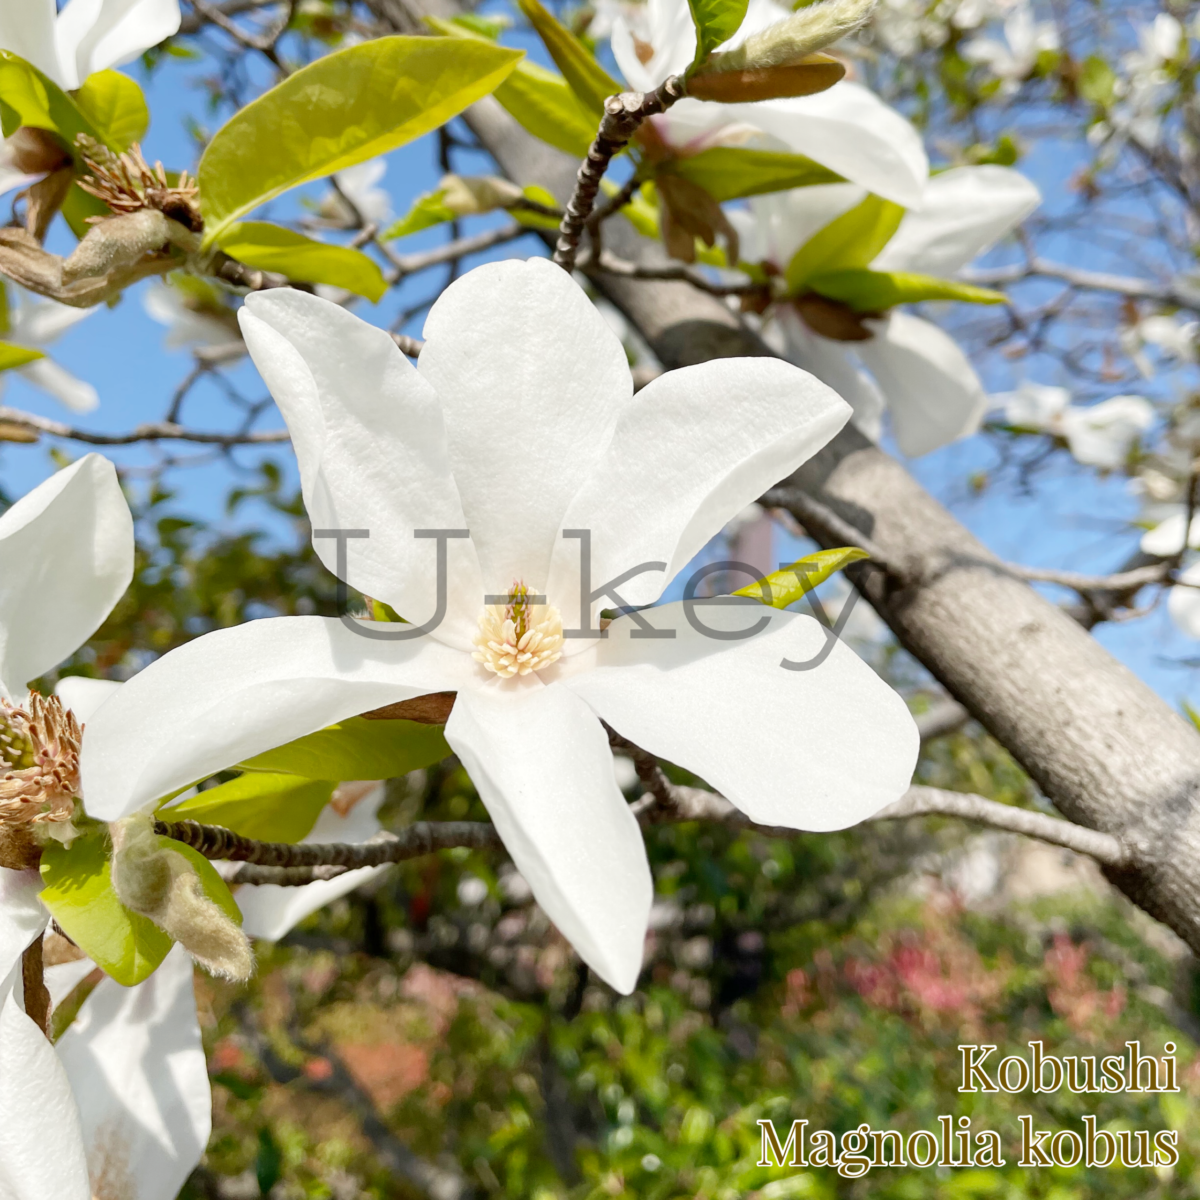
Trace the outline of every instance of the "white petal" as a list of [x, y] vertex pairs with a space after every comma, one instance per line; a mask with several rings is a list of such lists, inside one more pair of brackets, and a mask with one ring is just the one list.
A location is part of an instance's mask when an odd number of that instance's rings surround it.
[[75, 676], [69, 676], [60, 680], [55, 687], [55, 693], [75, 715], [81, 723], [86, 723], [104, 702], [110, 698], [122, 685], [116, 681]]
[[452, 464], [467, 521], [479, 555], [485, 589], [492, 594], [505, 592], [516, 579], [537, 590], [544, 586], [560, 523], [571, 499], [603, 451], [619, 414], [633, 394], [625, 351], [607, 324], [572, 278], [547, 260], [493, 262], [472, 271], [444, 291], [429, 314], [418, 370], [435, 388], [445, 415]]
[[[30, 174], [22, 172], [0, 160], [0, 195], [25, 187], [43, 177], [39, 174]], [[2, 153], [2, 143], [0, 143], [0, 153]]]
[[829, 643], [826, 631], [812, 618], [752, 605], [699, 605], [693, 615], [705, 626], [723, 632], [751, 629], [766, 619], [763, 631], [743, 640], [719, 640], [692, 627], [680, 602], [652, 610], [647, 615], [655, 628], [676, 630], [674, 639], [630, 639], [631, 618], [615, 620], [598, 646], [591, 669], [582, 668], [562, 681], [621, 734], [643, 748], [699, 775], [758, 823], [819, 831], [845, 828], [865, 819], [904, 793], [910, 784], [919, 746], [917, 729], [902, 699], [841, 641], [835, 641], [828, 656], [811, 670], [788, 670], [780, 665], [784, 659], [799, 663], [815, 659]]
[[[628, 604], [647, 604], [658, 597], [669, 580], [739, 511], [824, 446], [848, 420], [851, 410], [830, 388], [791, 364], [767, 357], [716, 360], [663, 374], [641, 390], [620, 417], [608, 448], [564, 516], [565, 529], [590, 529], [593, 589], [643, 562], [666, 562], [666, 571], [648, 571], [618, 589]], [[548, 595], [562, 609], [566, 629], [577, 625], [579, 617], [580, 541], [562, 538], [556, 552]]]
[[79, 1118], [68, 1080], [50, 1042], [23, 1010], [21, 1002], [20, 967], [0, 982], [0, 1196], [5, 1200], [91, 1200], [93, 1194], [88, 1178]]
[[0, 516], [0, 694], [18, 695], [29, 681], [49, 670], [77, 649], [103, 622], [132, 579], [134, 553], [132, 520], [111, 462], [91, 453], [44, 482]]
[[616, 785], [608, 741], [596, 717], [577, 696], [557, 685], [506, 683], [458, 695], [445, 734], [469, 773], [510, 855], [543, 909], [588, 965], [617, 990], [629, 994], [637, 984], [653, 887], [640, 829]]
[[33, 298], [27, 295], [11, 316], [10, 339], [20, 344], [41, 347], [55, 340], [63, 333], [99, 311], [99, 306], [88, 308], [80, 308], [41, 298]]
[[91, 959], [82, 958], [72, 961], [45, 966], [43, 972], [43, 979], [50, 997], [51, 1011], [57, 1008], [84, 979], [96, 969], [96, 965]]
[[[282, 937], [307, 916], [387, 870], [387, 865], [350, 871], [329, 880], [322, 880], [304, 886], [250, 885], [239, 887], [235, 895], [243, 916], [243, 930], [249, 936], [275, 941]], [[327, 807], [321, 814], [312, 831], [303, 839], [303, 843], [362, 843], [381, 830], [376, 814], [386, 795], [386, 788], [381, 784], [355, 804], [344, 818], [333, 807]]]
[[24, 951], [44, 929], [48, 921], [48, 913], [38, 898], [42, 885], [38, 870], [16, 871], [0, 867], [0, 978], [6, 977], [20, 958]]
[[[611, 45], [614, 57], [630, 88], [642, 91], [651, 90], [672, 74], [685, 71], [694, 56], [696, 46], [695, 29], [688, 6], [683, 0], [649, 0], [641, 10], [629, 6], [621, 9], [613, 22]], [[653, 49], [653, 56], [644, 65], [636, 52], [634, 34]]]
[[778, 307], [776, 317], [783, 332], [787, 359], [797, 366], [812, 373], [828, 385], [852, 407], [853, 424], [874, 441], [879, 441], [885, 400], [878, 386], [861, 368], [855, 360], [849, 344], [822, 337], [808, 328], [793, 308], [785, 304]]
[[1081, 463], [1115, 471], [1124, 465], [1134, 444], [1154, 422], [1154, 409], [1148, 400], [1139, 396], [1116, 396], [1091, 406], [1071, 406], [1063, 413], [1062, 422], [1072, 455]]
[[1180, 583], [1190, 586], [1176, 586], [1171, 588], [1168, 599], [1168, 611], [1176, 626], [1188, 637], [1200, 639], [1200, 562], [1189, 567], [1179, 575]]
[[928, 161], [921, 138], [910, 122], [861, 85], [843, 81], [824, 92], [812, 96], [724, 106], [731, 120], [743, 120], [785, 143], [793, 152], [805, 155], [876, 194], [908, 207], [919, 207], [928, 176]]
[[1065, 388], [1038, 384], [1027, 381], [1011, 392], [994, 394], [988, 398], [991, 406], [1003, 408], [1006, 420], [1012, 425], [1054, 432], [1070, 400], [1070, 391]]
[[1020, 172], [996, 165], [954, 168], [929, 179], [920, 208], [905, 214], [896, 233], [872, 263], [874, 270], [911, 271], [941, 276], [951, 275], [994, 245], [1026, 218], [1042, 201], [1038, 188]]
[[[1177, 512], [1168, 517], [1143, 535], [1140, 541], [1140, 548], [1143, 553], [1165, 558], [1178, 554], [1183, 549], [1186, 512]], [[1200, 514], [1193, 517], [1187, 542], [1190, 548], [1200, 548]]]
[[94, 410], [99, 404], [98, 393], [94, 386], [78, 378], [50, 358], [42, 358], [18, 369], [19, 373], [35, 386], [53, 396], [74, 413], [83, 413]]
[[59, 17], [56, 31], [59, 56], [65, 72], [74, 72], [76, 82], [68, 83], [69, 88], [77, 86], [92, 73], [129, 62], [178, 31], [182, 19], [178, 0], [70, 0]]
[[371, 640], [332, 618], [289, 617], [260, 620], [207, 634], [167, 654], [128, 681], [93, 716], [84, 733], [81, 769], [88, 815], [111, 821], [216, 771], [355, 714], [434, 691], [459, 689], [477, 678], [471, 657], [427, 637], [398, 643]]
[[[436, 541], [413, 536], [417, 530], [466, 528], [467, 524], [450, 469], [442, 412], [434, 390], [409, 363], [387, 333], [326, 300], [287, 288], [249, 296], [238, 317], [248, 349], [287, 422], [298, 458], [306, 506], [314, 529], [367, 529], [370, 537], [348, 540], [347, 580], [365, 593], [390, 604], [408, 620], [419, 624], [433, 616], [436, 604]], [[483, 599], [471, 542], [452, 538], [448, 543], [450, 612], [436, 635], [468, 646]], [[314, 537], [314, 547], [326, 567], [337, 573], [337, 542]]]
[[857, 184], [827, 184], [749, 198], [749, 210], [733, 210], [730, 214], [741, 235], [748, 224], [753, 226], [754, 234], [748, 237], [743, 235], [742, 258], [748, 262], [769, 262], [779, 270], [784, 271], [799, 248], [821, 229], [865, 198], [866, 191]]
[[173, 1200], [202, 1155], [211, 1132], [211, 1093], [194, 1000], [192, 962], [180, 946], [176, 946], [149, 980], [128, 989], [107, 978], [96, 987], [56, 1047], [78, 1105], [94, 1194], [132, 1200]]
[[987, 407], [987, 397], [979, 378], [957, 343], [935, 325], [902, 311], [893, 311], [885, 320], [867, 323], [878, 331], [869, 341], [855, 343], [855, 351], [873, 374], [887, 400], [897, 444], [906, 456], [917, 457], [977, 431]]
[[56, 0], [19, 0], [19, 2], [0, 5], [0, 48], [13, 52], [32, 64], [61, 86], [77, 86], [76, 81], [68, 81], [61, 77], [55, 41]]

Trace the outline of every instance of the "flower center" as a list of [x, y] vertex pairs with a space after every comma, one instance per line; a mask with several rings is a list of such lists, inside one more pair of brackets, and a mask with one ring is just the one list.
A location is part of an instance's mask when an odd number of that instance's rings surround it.
[[480, 617], [478, 632], [473, 640], [476, 647], [473, 658], [487, 669], [504, 678], [531, 673], [551, 664], [561, 657], [563, 640], [561, 614], [552, 605], [531, 603], [529, 589], [522, 583], [514, 582], [506, 604], [486, 605]]
[[32, 692], [27, 711], [0, 699], [0, 823], [69, 822], [74, 812], [74, 800], [80, 791], [79, 756], [82, 730], [74, 714], [56, 697], [44, 697]]

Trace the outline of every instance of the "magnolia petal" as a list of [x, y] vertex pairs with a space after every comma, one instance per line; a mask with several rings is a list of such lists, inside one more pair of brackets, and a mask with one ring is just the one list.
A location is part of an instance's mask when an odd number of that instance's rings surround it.
[[[641, 605], [656, 600], [669, 580], [739, 511], [823, 447], [849, 419], [850, 409], [831, 389], [807, 373], [775, 358], [719, 359], [667, 373], [643, 388], [622, 414], [599, 463], [585, 481], [564, 517], [564, 528], [591, 530], [591, 576], [593, 589], [642, 563], [665, 562], [668, 569], [647, 571], [618, 589], [626, 603]], [[562, 609], [569, 628], [579, 619], [580, 541], [562, 537], [556, 551], [548, 594]]]
[[824, 92], [811, 96], [723, 106], [730, 120], [744, 121], [783, 142], [794, 153], [802, 154], [884, 198], [908, 207], [919, 207], [928, 177], [928, 161], [921, 137], [909, 121], [863, 86], [843, 80]]
[[[315, 529], [367, 530], [370, 536], [348, 539], [344, 578], [363, 592], [392, 605], [406, 619], [419, 624], [432, 618], [436, 604], [436, 540], [414, 537], [417, 530], [463, 529], [467, 524], [452, 477], [441, 408], [434, 390], [407, 360], [387, 333], [328, 301], [288, 288], [249, 296], [238, 317], [250, 353], [287, 422], [298, 459], [306, 508]], [[472, 543], [462, 538], [448, 540], [448, 589], [451, 609], [436, 636], [468, 647], [483, 600]], [[331, 571], [338, 574], [337, 540], [314, 537], [316, 553]]]
[[210, 633], [170, 652], [125, 683], [93, 716], [84, 733], [81, 769], [88, 815], [112, 821], [212, 773], [352, 715], [433, 691], [458, 690], [475, 680], [475, 665], [468, 656], [428, 637], [393, 643], [371, 640], [333, 618], [287, 617], [265, 619]]
[[1176, 626], [1188, 637], [1200, 639], [1200, 562], [1189, 567], [1179, 575], [1179, 582], [1186, 586], [1176, 586], [1171, 588], [1168, 599], [1168, 611]]
[[68, 1079], [47, 1037], [23, 1011], [19, 965], [0, 984], [0, 1196], [7, 1200], [91, 1200], [93, 1193], [89, 1180], [78, 1114]]
[[45, 966], [43, 972], [43, 978], [50, 1000], [52, 1013], [90, 973], [96, 969], [96, 965], [91, 959], [82, 958], [72, 961]]
[[987, 395], [971, 364], [956, 342], [935, 325], [902, 311], [893, 311], [885, 320], [867, 323], [877, 331], [871, 340], [854, 344], [856, 353], [870, 369], [885, 396], [891, 415], [893, 432], [900, 449], [907, 457], [917, 457], [977, 431], [987, 407]]
[[879, 271], [914, 271], [937, 276], [952, 275], [995, 244], [1025, 219], [1042, 201], [1038, 188], [1020, 172], [998, 165], [953, 168], [929, 179], [920, 208], [905, 214], [895, 234], [871, 265]]
[[129, 62], [178, 31], [182, 21], [178, 0], [70, 0], [59, 17], [56, 31], [58, 52], [64, 73], [75, 78], [64, 86], [77, 87], [92, 73]]
[[[581, 696], [601, 718], [634, 743], [699, 775], [759, 824], [822, 831], [845, 828], [868, 818], [908, 790], [919, 747], [917, 728], [901, 697], [848, 648], [810, 617], [749, 604], [700, 604], [692, 615], [708, 629], [726, 633], [751, 629], [765, 621], [761, 632], [741, 640], [722, 640], [693, 628], [681, 602], [660, 607], [647, 614], [653, 627], [676, 631], [673, 639], [631, 639], [634, 622], [628, 617], [614, 621], [587, 667], [567, 675], [561, 684]], [[801, 663], [816, 659], [828, 648], [828, 655], [809, 670], [785, 670], [783, 659]]]
[[17, 344], [42, 347], [55, 340], [68, 330], [99, 311], [100, 306], [80, 308], [39, 297], [35, 298], [26, 293], [21, 303], [10, 315], [9, 338]]
[[514, 680], [467, 693], [460, 693], [446, 727], [446, 737], [468, 771], [509, 852], [543, 909], [588, 965], [617, 990], [627, 994], [635, 988], [640, 969], [653, 887], [640, 829], [616, 783], [608, 741], [597, 719], [580, 698], [558, 685], [522, 684]]
[[94, 410], [99, 404], [98, 392], [94, 386], [80, 379], [50, 358], [41, 358], [19, 368], [19, 373], [33, 385], [53, 396], [74, 413], [85, 413]]
[[[612, 22], [611, 43], [613, 55], [630, 89], [644, 92], [652, 90], [672, 74], [684, 72], [694, 58], [696, 47], [695, 26], [686, 0], [648, 0], [644, 6], [621, 6]], [[643, 62], [639, 49], [644, 53], [647, 46], [652, 52], [647, 62]]]
[[822, 228], [866, 198], [867, 192], [856, 184], [826, 184], [793, 189], [789, 191], [750, 197], [748, 209], [731, 210], [730, 217], [742, 238], [742, 260], [753, 263], [768, 262], [780, 271], [785, 271], [796, 251]]
[[181, 946], [176, 946], [149, 980], [128, 989], [107, 978], [96, 987], [56, 1047], [77, 1102], [94, 1194], [131, 1200], [173, 1200], [202, 1155], [211, 1131], [211, 1093], [195, 1006], [192, 962]]
[[[1183, 551], [1185, 538], [1186, 512], [1180, 511], [1172, 514], [1152, 528], [1146, 531], [1140, 540], [1140, 548], [1143, 553], [1166, 559]], [[1200, 515], [1193, 516], [1186, 540], [1189, 547], [1193, 549], [1200, 548]]]
[[17, 871], [0, 867], [0, 977], [7, 976], [28, 946], [41, 934], [48, 922], [48, 913], [37, 897], [43, 884], [37, 870]]
[[55, 687], [55, 693], [74, 714], [81, 723], [88, 722], [101, 705], [113, 695], [122, 685], [116, 681], [89, 678], [80, 676], [69, 676], [60, 680]]
[[535, 589], [544, 588], [562, 517], [579, 486], [603, 452], [619, 414], [631, 401], [632, 383], [625, 352], [615, 334], [571, 277], [546, 259], [489, 263], [472, 271], [444, 291], [429, 313], [418, 370], [435, 388], [445, 414], [451, 462], [480, 562], [486, 592], [505, 593], [516, 579]]
[[45, 481], [0, 516], [0, 693], [12, 697], [23, 694], [25, 685], [66, 658], [100, 626], [131, 581], [134, 561], [133, 524], [112, 463], [96, 454], [90, 454]]
[[55, 42], [56, 0], [20, 0], [20, 2], [0, 5], [0, 47], [16, 54], [32, 64], [61, 86], [77, 86], [77, 82], [68, 82], [61, 78]]
[[1064, 410], [1061, 420], [1063, 432], [1073, 456], [1078, 462], [1107, 470], [1115, 470], [1125, 465], [1135, 444], [1154, 422], [1155, 416], [1153, 405], [1143, 397], [1127, 395], [1112, 397], [1097, 404], [1085, 406], [1071, 405]]
[[[389, 869], [386, 865], [352, 870], [329, 880], [322, 880], [302, 886], [246, 885], [237, 888], [236, 899], [243, 915], [243, 931], [249, 936], [274, 941], [284, 937], [299, 921]], [[376, 815], [387, 793], [381, 783], [355, 804], [345, 817], [329, 806], [323, 811], [312, 831], [303, 839], [303, 843], [361, 843], [378, 833], [381, 827]]]
[[881, 433], [882, 417], [886, 402], [877, 385], [856, 362], [848, 345], [823, 337], [809, 329], [792, 306], [781, 305], [777, 311], [777, 320], [783, 334], [787, 360], [810, 372], [829, 386], [850, 405], [853, 411], [852, 423], [872, 440], [878, 441]]

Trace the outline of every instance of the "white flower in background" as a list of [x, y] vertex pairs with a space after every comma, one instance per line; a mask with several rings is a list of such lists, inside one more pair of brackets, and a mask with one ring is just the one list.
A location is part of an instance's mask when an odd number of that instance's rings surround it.
[[167, 327], [164, 345], [169, 351], [200, 346], [228, 345], [240, 341], [241, 337], [234, 311], [228, 307], [205, 304], [202, 299], [167, 283], [155, 281], [148, 286], [143, 296], [143, 305], [146, 312], [153, 320]]
[[1002, 409], [1009, 424], [1046, 433], [1065, 440], [1072, 455], [1079, 463], [1105, 470], [1116, 470], [1125, 466], [1133, 449], [1153, 423], [1155, 416], [1153, 406], [1144, 397], [1128, 395], [1114, 397], [1092, 405], [1073, 405], [1068, 389], [1026, 382], [1013, 392], [994, 394], [990, 403]]
[[[1168, 598], [1168, 611], [1176, 627], [1187, 636], [1200, 639], [1200, 560], [1191, 565], [1179, 575], [1177, 584], [1171, 588]], [[1197, 527], [1193, 526], [1193, 537]]]
[[[7, 1200], [94, 1200], [109, 1196], [129, 1200], [173, 1200], [205, 1150], [211, 1127], [211, 1095], [193, 993], [191, 959], [177, 946], [148, 980], [129, 989], [105, 978], [94, 989], [63, 1036], [53, 1045], [24, 1011], [21, 954], [45, 930], [49, 916], [36, 896], [41, 884], [37, 871], [0, 870], [0, 1194]], [[46, 970], [52, 1000], [57, 1003], [92, 965], [86, 961]], [[61, 988], [53, 976], [62, 970], [70, 977]]]
[[[685, 98], [649, 123], [670, 150], [687, 156], [714, 146], [742, 145], [800, 153], [875, 193], [905, 205], [918, 204], [928, 176], [928, 162], [920, 135], [906, 119], [858, 84], [843, 81], [816, 95], [743, 104], [721, 104]], [[695, 32], [687, 0], [648, 0], [643, 7], [616, 15], [611, 36], [612, 52], [630, 88], [646, 92], [689, 66], [695, 54]], [[732, 49], [750, 36], [792, 15], [773, 0], [751, 0], [739, 33], [722, 47]]]
[[[8, 312], [8, 331], [2, 336], [16, 345], [42, 350], [53, 344], [62, 334], [95, 312], [96, 308], [80, 309], [18, 290], [19, 300]], [[47, 356], [16, 369], [17, 373], [36, 387], [54, 397], [74, 412], [83, 413], [95, 409], [99, 402], [98, 394], [92, 385], [78, 378]], [[4, 381], [0, 374], [0, 391]]]
[[[0, 49], [9, 50], [29, 62], [65, 91], [77, 90], [90, 74], [125, 64], [178, 31], [182, 19], [178, 0], [71, 0], [59, 11], [55, 0], [13, 0], [0, 6]], [[13, 157], [11, 141], [0, 143], [0, 194], [35, 181], [40, 175], [23, 170]]]
[[[987, 407], [986, 394], [971, 364], [956, 343], [936, 325], [901, 310], [862, 323], [871, 335], [865, 340], [839, 341], [810, 329], [792, 303], [779, 302], [773, 310], [787, 358], [828, 383], [853, 406], [855, 423], [870, 436], [878, 436], [883, 409], [890, 411], [893, 432], [903, 453], [913, 458], [975, 432]], [[929, 179], [921, 209], [905, 213], [894, 235], [869, 265], [871, 269], [945, 276], [955, 273], [1013, 230], [1041, 201], [1037, 188], [1020, 173], [1000, 166], [957, 167]], [[764, 262], [783, 273], [797, 250], [834, 219], [864, 200], [864, 192], [850, 184], [816, 186], [751, 198], [748, 211], [730, 213], [740, 235], [744, 262]]]
[[22, 0], [4, 5], [0, 15], [0, 48], [10, 50], [35, 66], [65, 91], [78, 88], [90, 74], [127, 63], [178, 31], [182, 19], [178, 0], [71, 0], [59, 11], [55, 0]]
[[1053, 21], [1036, 21], [1030, 4], [1023, 3], [1006, 17], [1003, 27], [1004, 39], [989, 37], [974, 38], [964, 46], [962, 53], [966, 60], [984, 65], [998, 78], [1002, 80], [1004, 94], [1012, 94], [1033, 71], [1042, 52], [1057, 50], [1060, 44], [1056, 26]]
[[[634, 617], [614, 619], [603, 640], [585, 637], [540, 646], [554, 662], [508, 679], [493, 671], [515, 642], [518, 662], [532, 625], [559, 615], [568, 629], [613, 600], [581, 595], [579, 530], [590, 531], [591, 589], [630, 573], [619, 594], [629, 605], [649, 605], [729, 518], [829, 441], [850, 411], [826, 386], [771, 358], [719, 360], [662, 375], [635, 395], [621, 344], [573, 281], [545, 260], [507, 261], [476, 268], [445, 291], [429, 313], [419, 367], [407, 362], [387, 333], [320, 299], [289, 290], [251, 296], [241, 312], [247, 343], [293, 434], [308, 513], [316, 529], [368, 529], [369, 537], [349, 540], [341, 573], [415, 623], [405, 626], [309, 617], [265, 619], [204, 636], [159, 659], [126, 684], [93, 716], [81, 766], [90, 813], [114, 820], [178, 786], [356, 713], [431, 692], [457, 692], [445, 736], [469, 772], [516, 865], [549, 916], [600, 976], [627, 992], [637, 980], [653, 887], [640, 830], [618, 786], [601, 718], [632, 742], [696, 772], [760, 823], [817, 829], [843, 828], [867, 817], [907, 789], [917, 749], [916, 729], [901, 699], [839, 642], [812, 671], [784, 671], [780, 659], [810, 660], [827, 647], [825, 631], [811, 618], [753, 606], [706, 606], [700, 616], [717, 632], [758, 628], [748, 640], [716, 640], [692, 628], [678, 603], [654, 610], [652, 624], [675, 637], [638, 639]], [[437, 552], [427, 530], [471, 531], [447, 540], [444, 618], [431, 632], [397, 641], [434, 616]], [[499, 601], [510, 611], [504, 638], [480, 645], [481, 616]], [[315, 548], [328, 567], [339, 565], [335, 543], [317, 538]]]
[[1178, 315], [1154, 314], [1122, 329], [1120, 339], [1122, 348], [1129, 356], [1144, 378], [1153, 378], [1156, 369], [1145, 351], [1145, 346], [1153, 346], [1166, 357], [1178, 363], [1195, 363], [1197, 359], [1197, 336], [1200, 331], [1200, 321], [1194, 320], [1183, 321]]
[[348, 204], [347, 199], [366, 222], [382, 225], [391, 213], [391, 195], [378, 185], [386, 173], [386, 161], [382, 158], [375, 158], [335, 173], [333, 177], [341, 192], [332, 188], [322, 196], [318, 206], [318, 214], [327, 220], [348, 228], [357, 225], [354, 213]]

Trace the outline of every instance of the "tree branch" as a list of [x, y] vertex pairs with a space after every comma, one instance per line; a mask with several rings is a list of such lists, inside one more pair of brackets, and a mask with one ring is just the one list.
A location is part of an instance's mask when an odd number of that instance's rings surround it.
[[276, 444], [289, 441], [287, 430], [272, 431], [227, 433], [190, 430], [173, 422], [167, 421], [143, 424], [128, 433], [110, 435], [80, 429], [65, 423], [0, 405], [0, 422], [16, 425], [36, 433], [94, 445], [125, 445], [148, 441], [173, 440], [223, 446]]

